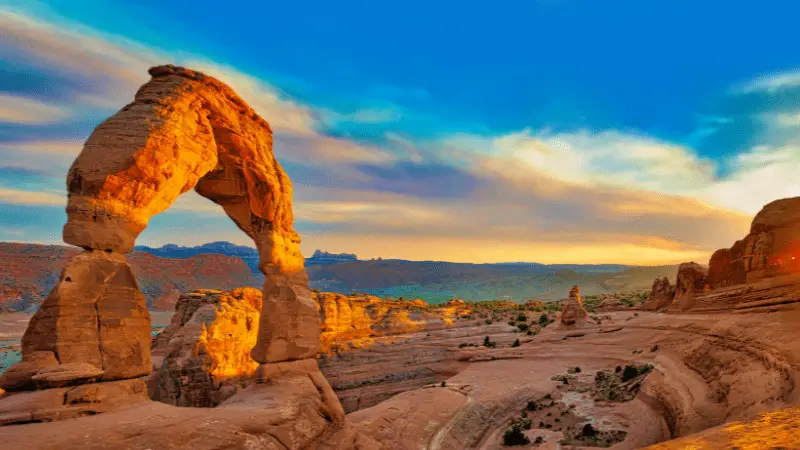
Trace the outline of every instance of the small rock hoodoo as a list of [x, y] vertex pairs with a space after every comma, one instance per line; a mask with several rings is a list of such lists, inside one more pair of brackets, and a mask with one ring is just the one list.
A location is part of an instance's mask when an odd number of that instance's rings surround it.
[[561, 321], [561, 325], [570, 326], [582, 324], [588, 316], [588, 314], [583, 305], [579, 287], [576, 285], [571, 288], [569, 294], [569, 298], [564, 300], [562, 304]]
[[64, 242], [85, 249], [66, 265], [59, 280], [30, 323], [22, 342], [23, 360], [0, 377], [0, 388], [11, 391], [136, 378], [151, 373], [150, 318], [142, 295], [125, 256], [153, 216], [168, 209], [178, 196], [192, 189], [221, 207], [242, 231], [252, 238], [260, 255], [259, 269], [265, 276], [262, 313], [252, 358], [262, 365], [258, 372], [266, 380], [285, 372], [310, 371], [315, 382], [324, 382], [313, 359], [320, 349], [319, 316], [310, 292], [298, 235], [293, 228], [292, 184], [272, 153], [272, 133], [268, 124], [229, 87], [216, 79], [188, 69], [169, 65], [150, 68], [152, 79], [138, 90], [134, 101], [100, 124], [89, 138], [67, 174], [68, 218], [63, 230]]

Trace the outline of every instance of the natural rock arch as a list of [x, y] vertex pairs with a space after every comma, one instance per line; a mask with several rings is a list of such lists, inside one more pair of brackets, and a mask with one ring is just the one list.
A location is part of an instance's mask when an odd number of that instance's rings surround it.
[[30, 323], [23, 339], [23, 360], [0, 378], [0, 388], [11, 389], [58, 386], [81, 380], [111, 380], [137, 377], [150, 373], [150, 317], [124, 254], [133, 248], [136, 238], [153, 216], [166, 210], [181, 194], [193, 189], [221, 206], [242, 231], [253, 239], [261, 257], [259, 267], [265, 276], [262, 316], [253, 358], [261, 364], [313, 358], [319, 350], [319, 318], [309, 290], [298, 234], [293, 229], [291, 182], [272, 153], [271, 127], [230, 88], [216, 79], [172, 65], [150, 68], [152, 79], [138, 90], [134, 101], [98, 126], [89, 138], [68, 173], [68, 219], [63, 231], [64, 242], [86, 249], [67, 264], [60, 279]]

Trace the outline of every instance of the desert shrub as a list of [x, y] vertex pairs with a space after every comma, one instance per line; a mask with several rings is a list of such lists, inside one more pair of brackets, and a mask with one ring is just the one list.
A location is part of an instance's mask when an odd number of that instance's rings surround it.
[[576, 367], [578, 366], [574, 367], [568, 368], [567, 373], [572, 374], [581, 373], [581, 371], [580, 367]]
[[526, 445], [530, 443], [530, 441], [520, 428], [512, 427], [505, 431], [503, 438], [503, 446], [519, 446]]
[[489, 325], [493, 323], [494, 322], [490, 319], [486, 319], [485, 322], [486, 325]]
[[549, 316], [546, 314], [542, 314], [539, 318], [538, 322], [541, 327], [546, 327], [549, 323]]
[[520, 346], [520, 342], [519, 339], [517, 339], [512, 343], [511, 347], [518, 347]]
[[529, 325], [526, 323], [519, 323], [517, 326], [518, 330], [522, 332], [526, 331], [529, 329]]
[[516, 318], [517, 321], [521, 321], [523, 322], [528, 320], [527, 315], [523, 313], [519, 313]]
[[538, 408], [538, 404], [534, 401], [532, 400], [527, 402], [526, 409], [529, 411], [536, 411]]
[[446, 381], [442, 381], [441, 383], [441, 387], [446, 387]]

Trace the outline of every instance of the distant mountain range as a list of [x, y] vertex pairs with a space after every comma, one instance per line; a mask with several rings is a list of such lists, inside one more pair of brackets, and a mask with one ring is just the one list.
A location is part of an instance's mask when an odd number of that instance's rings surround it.
[[[585, 295], [650, 289], [654, 278], [666, 276], [674, 280], [678, 266], [630, 266], [614, 264], [547, 264], [520, 262], [487, 264], [475, 264], [429, 261], [413, 261], [390, 259], [359, 260], [355, 254], [334, 254], [318, 250], [306, 262], [311, 287], [326, 291], [348, 293], [355, 291], [390, 297], [418, 297], [433, 303], [444, 301], [455, 296], [467, 300], [506, 299], [519, 302], [530, 298], [553, 300], [565, 297], [572, 285], [578, 284]], [[254, 248], [236, 245], [222, 241], [194, 247], [183, 247], [169, 244], [159, 248], [137, 246], [135, 250], [166, 258], [183, 258], [209, 253], [240, 257], [257, 274], [258, 254]]]
[[[155, 256], [146, 252], [135, 251], [128, 254], [127, 258], [137, 279], [140, 289], [145, 296], [149, 308], [159, 310], [171, 310], [179, 293], [201, 288], [231, 289], [246, 286], [261, 287], [264, 278], [254, 275], [241, 258], [217, 254], [197, 254], [184, 258], [168, 258]], [[35, 311], [58, 280], [61, 270], [70, 258], [80, 252], [79, 247], [0, 242], [0, 312]]]

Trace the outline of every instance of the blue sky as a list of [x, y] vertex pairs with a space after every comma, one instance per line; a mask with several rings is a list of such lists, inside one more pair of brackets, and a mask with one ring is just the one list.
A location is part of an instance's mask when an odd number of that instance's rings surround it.
[[[58, 242], [63, 220], [63, 179], [67, 167], [95, 125], [131, 100], [149, 65], [173, 62], [205, 71], [231, 84], [276, 130], [275, 151], [294, 182], [297, 216], [305, 253], [317, 248], [386, 257], [472, 261], [504, 261], [661, 263], [703, 258], [745, 234], [750, 218], [766, 202], [800, 193], [800, 53], [794, 49], [797, 2], [595, 1], [544, 0], [509, 2], [255, 2], [224, 7], [217, 1], [3, 2], [0, 53], [0, 240]], [[139, 242], [154, 245], [172, 242], [191, 244], [224, 238], [246, 244], [246, 238], [209, 204], [191, 196], [153, 220]]]

